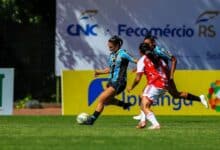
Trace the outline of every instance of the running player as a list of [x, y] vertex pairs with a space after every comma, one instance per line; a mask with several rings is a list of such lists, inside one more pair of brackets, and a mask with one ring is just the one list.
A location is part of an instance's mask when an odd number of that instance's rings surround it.
[[167, 64], [160, 58], [155, 56], [150, 49], [149, 45], [145, 43], [141, 43], [139, 47], [139, 49], [141, 57], [139, 60], [137, 64], [137, 71], [136, 78], [135, 78], [131, 87], [127, 88], [128, 92], [130, 92], [140, 81], [143, 74], [145, 74], [147, 78], [148, 83], [147, 84], [142, 95], [141, 106], [141, 110], [143, 111], [144, 115], [143, 114], [141, 120], [137, 126], [137, 128], [143, 128], [146, 126], [145, 117], [146, 115], [147, 120], [149, 120], [152, 125], [147, 129], [160, 129], [160, 125], [157, 120], [154, 114], [150, 109], [152, 103], [157, 101], [159, 97], [163, 95], [166, 91], [166, 90], [168, 83], [168, 78], [167, 74], [168, 68]]
[[108, 40], [108, 46], [111, 52], [109, 59], [109, 67], [106, 68], [102, 70], [95, 70], [95, 76], [101, 75], [104, 74], [109, 74], [109, 80], [107, 86], [107, 88], [99, 95], [98, 99], [98, 103], [94, 113], [89, 118], [84, 124], [88, 125], [92, 125], [96, 120], [102, 112], [105, 104], [115, 104], [124, 108], [124, 109], [128, 108], [131, 104], [129, 103], [125, 103], [114, 98], [114, 96], [120, 93], [125, 89], [127, 81], [127, 67], [130, 61], [131, 62], [136, 63], [137, 61], [132, 57], [123, 49], [121, 47], [123, 43], [123, 40], [117, 36], [114, 36]]
[[[205, 96], [203, 95], [197, 96], [193, 94], [186, 92], [178, 91], [178, 89], [176, 87], [174, 80], [174, 74], [176, 66], [177, 61], [175, 57], [168, 51], [163, 48], [160, 47], [156, 45], [155, 37], [151, 36], [152, 35], [147, 35], [144, 40], [144, 43], [150, 44], [149, 45], [155, 56], [162, 58], [168, 65], [169, 61], [171, 61], [171, 68], [169, 74], [169, 82], [168, 91], [173, 97], [174, 98], [181, 98], [193, 101], [201, 102], [205, 107], [206, 108], [208, 108], [208, 104]], [[141, 116], [141, 114], [137, 116], [132, 117], [136, 120], [140, 120]], [[142, 114], [143, 116], [143, 113]]]

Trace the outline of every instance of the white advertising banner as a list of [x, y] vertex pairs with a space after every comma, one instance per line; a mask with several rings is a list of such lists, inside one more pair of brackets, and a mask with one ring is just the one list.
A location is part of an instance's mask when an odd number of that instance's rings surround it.
[[111, 36], [116, 35], [120, 36], [124, 41], [123, 48], [127, 50], [133, 55], [138, 58], [139, 54], [137, 50], [139, 43], [143, 41], [146, 34], [151, 34], [157, 37], [157, 44], [169, 50], [178, 59], [177, 69], [194, 70], [216, 70], [220, 69], [220, 10], [220, 0], [186, 0], [182, 1], [172, 0], [139, 0], [135, 1], [127, 0], [112, 0], [108, 1], [102, 0], [57, 0], [56, 11], [57, 14], [56, 19], [56, 74], [60, 75], [61, 71], [65, 69], [78, 70], [91, 70], [95, 68], [102, 68], [106, 66], [107, 58], [109, 51], [107, 47], [107, 41]]
[[11, 115], [13, 112], [13, 103], [14, 87], [14, 69], [10, 68], [0, 68], [0, 115]]

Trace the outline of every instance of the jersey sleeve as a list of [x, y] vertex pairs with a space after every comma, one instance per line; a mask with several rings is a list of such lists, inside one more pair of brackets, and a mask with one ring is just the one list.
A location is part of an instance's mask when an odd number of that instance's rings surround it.
[[145, 64], [144, 63], [144, 59], [142, 58], [140, 58], [137, 63], [137, 69], [136, 73], [144, 73], [144, 68]]
[[173, 55], [172, 55], [170, 51], [166, 50], [163, 48], [161, 48], [157, 46], [154, 50], [154, 52], [155, 54], [163, 59], [167, 60], [171, 60]]
[[126, 52], [124, 50], [121, 56], [123, 58], [128, 60], [133, 63], [135, 63], [135, 59], [129, 54]]
[[107, 62], [108, 64], [107, 63], [108, 67], [111, 67], [111, 54], [108, 58]]

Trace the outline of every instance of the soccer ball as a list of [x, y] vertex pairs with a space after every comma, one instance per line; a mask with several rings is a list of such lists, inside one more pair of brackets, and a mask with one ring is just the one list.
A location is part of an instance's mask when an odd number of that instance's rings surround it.
[[76, 120], [78, 124], [83, 124], [86, 120], [87, 122], [87, 120], [89, 116], [87, 113], [79, 113], [81, 114], [77, 115]]

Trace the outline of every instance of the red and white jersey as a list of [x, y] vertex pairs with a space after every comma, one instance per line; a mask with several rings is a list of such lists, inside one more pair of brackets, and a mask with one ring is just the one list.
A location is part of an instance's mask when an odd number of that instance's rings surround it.
[[159, 60], [157, 67], [147, 56], [143, 55], [139, 60], [137, 64], [137, 73], [144, 73], [146, 75], [148, 82], [149, 85], [152, 85], [158, 88], [166, 89], [165, 88], [167, 87], [168, 83], [168, 78], [166, 73], [167, 71], [168, 66], [167, 65], [162, 59], [158, 59], [158, 62]]

